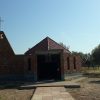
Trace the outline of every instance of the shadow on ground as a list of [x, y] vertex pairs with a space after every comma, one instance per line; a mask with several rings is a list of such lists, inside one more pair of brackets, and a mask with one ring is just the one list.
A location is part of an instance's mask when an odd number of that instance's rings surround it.
[[83, 75], [89, 78], [100, 78], [100, 73], [84, 73]]
[[[22, 85], [30, 83], [30, 82], [22, 82], [18, 81], [14, 82], [8, 81], [3, 81], [5, 82], [0, 82], [0, 90], [5, 89], [20, 89], [20, 85], [21, 87]], [[31, 83], [32, 83], [33, 82], [31, 82]]]
[[96, 80], [98, 81], [91, 81], [88, 83], [91, 83], [100, 84], [100, 80]]
[[[61, 82], [57, 80], [58, 81], [54, 80], [43, 80], [45, 81], [40, 81], [36, 82], [32, 81], [23, 81], [25, 82], [21, 81], [4, 81], [0, 82], [0, 90], [3, 89], [21, 89], [23, 88], [19, 88], [24, 85], [25, 86], [30, 85], [43, 84], [48, 83]], [[30, 87], [29, 89], [31, 89]], [[34, 88], [35, 88], [35, 87], [34, 86]]]

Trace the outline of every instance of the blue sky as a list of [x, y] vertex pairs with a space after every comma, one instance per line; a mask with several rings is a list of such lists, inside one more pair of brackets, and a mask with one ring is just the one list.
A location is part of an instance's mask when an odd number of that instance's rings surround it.
[[15, 53], [19, 54], [23, 53], [30, 48], [47, 36], [48, 36], [53, 39], [57, 42], [63, 42], [66, 46], [70, 46], [70, 51], [75, 51], [87, 53], [89, 52], [100, 43], [100, 0], [0, 0], [0, 15], [4, 21], [2, 24], [2, 29], [5, 33], [7, 37], [15, 52]]

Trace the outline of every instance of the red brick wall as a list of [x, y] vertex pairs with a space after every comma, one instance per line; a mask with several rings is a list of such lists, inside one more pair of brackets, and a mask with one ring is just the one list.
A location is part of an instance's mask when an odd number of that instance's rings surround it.
[[14, 74], [24, 74], [24, 55], [16, 55], [13, 61], [13, 66], [11, 68], [11, 72], [9, 73]]
[[75, 56], [76, 59], [77, 71], [80, 71], [82, 66], [82, 61], [81, 57], [77, 55], [78, 56]]
[[5, 75], [10, 74], [10, 71], [14, 57], [15, 55], [6, 37], [4, 33], [5, 32], [0, 31], [0, 35], [2, 35], [2, 38], [0, 38], [0, 75]]
[[[64, 72], [67, 73], [79, 72], [81, 69], [81, 58], [77, 55], [78, 56], [74, 55], [73, 55], [65, 53], [64, 54]], [[68, 70], [68, 63], [67, 59], [69, 56], [69, 66], [70, 68]], [[75, 61], [75, 66], [74, 65], [74, 57], [75, 59], [76, 63]], [[75, 68], [73, 67], [77, 67]]]
[[0, 63], [0, 75], [4, 75], [13, 74], [24, 74], [24, 56], [14, 56], [13, 58], [9, 58], [8, 62], [9, 63], [5, 64]]

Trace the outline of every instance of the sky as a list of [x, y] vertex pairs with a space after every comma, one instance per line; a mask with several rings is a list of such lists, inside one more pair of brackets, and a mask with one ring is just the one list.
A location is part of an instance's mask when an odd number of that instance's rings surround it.
[[0, 17], [1, 17], [3, 21], [1, 30], [4, 31], [13, 49], [16, 54], [22, 54], [30, 48], [32, 47], [43, 39], [48, 36], [57, 42], [62, 42], [67, 46], [68, 46], [70, 51], [74, 51], [86, 53], [90, 53], [100, 42], [100, 0], [0, 0]]

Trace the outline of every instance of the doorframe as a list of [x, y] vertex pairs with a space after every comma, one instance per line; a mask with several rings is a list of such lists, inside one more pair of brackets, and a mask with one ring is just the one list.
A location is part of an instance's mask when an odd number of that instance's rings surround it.
[[47, 53], [52, 54], [60, 54], [60, 72], [61, 70], [60, 74], [61, 80], [64, 80], [64, 59], [63, 50], [61, 49], [57, 50], [53, 50], [43, 51], [36, 51], [35, 54], [35, 60], [36, 64], [35, 62], [34, 75], [34, 81], [38, 81], [38, 72], [37, 72], [38, 70], [37, 67], [38, 69], [37, 64], [37, 55], [42, 54], [49, 54]]

